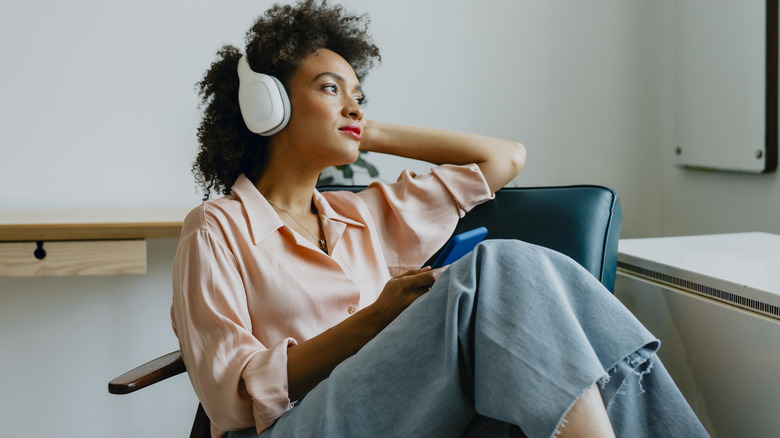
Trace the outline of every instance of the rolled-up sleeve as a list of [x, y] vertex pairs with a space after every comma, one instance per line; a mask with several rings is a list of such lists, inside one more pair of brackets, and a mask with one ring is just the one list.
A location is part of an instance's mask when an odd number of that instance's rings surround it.
[[475, 164], [463, 165], [443, 165], [433, 169], [430, 173], [417, 175], [405, 170], [394, 184], [375, 183], [359, 194], [370, 210], [381, 240], [385, 258], [392, 275], [397, 275], [409, 269], [417, 268], [442, 246], [453, 232], [459, 218], [476, 206], [494, 197], [479, 167]]
[[479, 167], [475, 164], [471, 164], [462, 166], [448, 165], [443, 165], [437, 168], [433, 168], [431, 172], [447, 190], [455, 202], [458, 208], [459, 217], [463, 217], [467, 213], [476, 206], [494, 197]]
[[266, 347], [253, 335], [245, 289], [237, 262], [225, 245], [205, 230], [195, 230], [181, 237], [174, 262], [173, 277], [173, 300], [171, 312], [173, 327], [179, 339], [183, 358], [192, 384], [212, 423], [212, 433], [219, 437], [226, 431], [255, 426], [259, 434], [292, 406], [288, 397], [287, 364], [287, 348], [297, 342], [289, 337]]

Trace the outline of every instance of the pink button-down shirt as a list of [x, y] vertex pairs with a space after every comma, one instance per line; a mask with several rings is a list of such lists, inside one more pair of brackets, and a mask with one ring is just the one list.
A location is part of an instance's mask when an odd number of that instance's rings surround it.
[[387, 281], [394, 275], [419, 267], [449, 238], [460, 216], [493, 196], [477, 165], [443, 165], [422, 176], [405, 171], [394, 184], [374, 184], [362, 192], [314, 192], [313, 202], [320, 213], [330, 256], [286, 225], [248, 178], [240, 176], [227, 197], [203, 203], [185, 218], [173, 269], [173, 289], [172, 322], [192, 384], [212, 422], [212, 434], [217, 437], [227, 431], [255, 426], [259, 434], [292, 406], [287, 394], [287, 348], [317, 335], [375, 301]]

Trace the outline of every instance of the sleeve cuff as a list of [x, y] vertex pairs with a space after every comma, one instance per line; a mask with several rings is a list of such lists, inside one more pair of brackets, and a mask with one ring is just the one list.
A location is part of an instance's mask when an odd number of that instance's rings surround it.
[[258, 435], [267, 428], [283, 414], [294, 407], [289, 399], [287, 368], [287, 348], [298, 344], [293, 338], [286, 338], [267, 350], [258, 352], [250, 358], [243, 373], [243, 378], [247, 391], [252, 398], [253, 415]]
[[459, 216], [462, 217], [476, 206], [494, 198], [494, 194], [491, 191], [480, 169], [476, 164], [462, 165], [452, 165], [446, 164], [432, 169], [431, 172], [437, 177], [452, 196], [458, 206], [459, 212]]

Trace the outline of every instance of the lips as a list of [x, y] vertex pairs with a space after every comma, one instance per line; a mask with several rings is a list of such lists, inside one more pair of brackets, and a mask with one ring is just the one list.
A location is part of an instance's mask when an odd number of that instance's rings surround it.
[[361, 138], [361, 130], [359, 126], [355, 125], [346, 125], [348, 126], [341, 127], [339, 130], [346, 133], [350, 135], [354, 138], [358, 140], [362, 139]]

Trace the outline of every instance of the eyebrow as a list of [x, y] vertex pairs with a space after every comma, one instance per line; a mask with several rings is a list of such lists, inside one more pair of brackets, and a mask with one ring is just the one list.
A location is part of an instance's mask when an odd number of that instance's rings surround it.
[[[339, 73], [331, 72], [326, 71], [319, 74], [313, 79], [313, 83], [319, 79], [324, 76], [331, 77], [337, 81], [342, 83], [346, 83], [346, 79], [343, 75]], [[359, 83], [355, 90], [362, 94], [363, 92], [361, 87]]]

